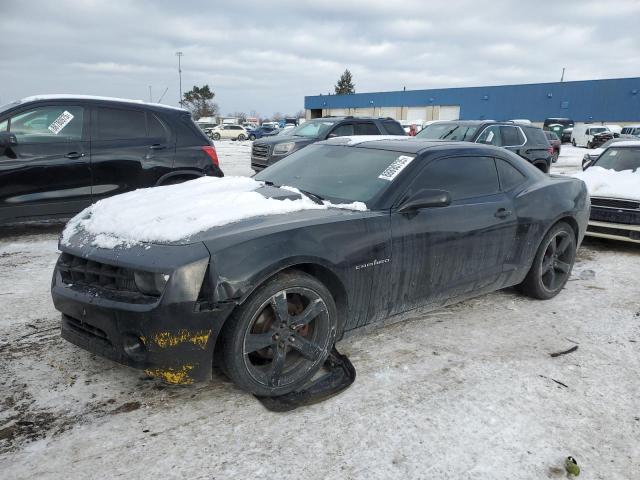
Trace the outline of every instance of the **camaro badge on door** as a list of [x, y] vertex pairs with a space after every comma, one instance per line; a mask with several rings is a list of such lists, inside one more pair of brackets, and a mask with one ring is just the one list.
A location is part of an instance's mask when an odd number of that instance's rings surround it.
[[390, 262], [390, 258], [385, 258], [387, 259], [378, 260], [376, 259], [371, 262], [369, 262], [364, 264], [356, 265], [354, 270], [358, 270], [371, 267]]

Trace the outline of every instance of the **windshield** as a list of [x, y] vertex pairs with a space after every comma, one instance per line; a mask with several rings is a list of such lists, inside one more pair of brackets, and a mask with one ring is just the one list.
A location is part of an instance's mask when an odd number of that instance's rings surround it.
[[609, 131], [608, 128], [604, 127], [600, 127], [596, 128], [591, 128], [590, 130], [590, 134], [593, 135], [598, 133], [607, 132]]
[[272, 182], [275, 186], [289, 186], [304, 190], [336, 203], [348, 203], [356, 201], [368, 202], [388, 187], [397, 174], [413, 160], [414, 156], [391, 151], [331, 145], [312, 145], [294, 153], [264, 170], [254, 177], [258, 181]]
[[558, 124], [564, 126], [565, 128], [572, 127], [574, 126], [574, 122], [572, 120], [566, 119], [560, 119], [557, 118], [553, 119], [549, 119], [545, 120], [544, 125], [545, 126], [549, 126], [554, 124]]
[[416, 138], [431, 139], [439, 139], [455, 141], [471, 141], [471, 140], [478, 128], [478, 126], [472, 125], [467, 125], [455, 123], [434, 123], [421, 130], [416, 136]]
[[606, 150], [596, 161], [594, 165], [604, 168], [619, 171], [630, 170], [636, 172], [640, 167], [640, 147], [636, 148], [619, 148], [613, 147]]
[[324, 120], [308, 121], [301, 125], [293, 129], [289, 135], [296, 136], [312, 138], [318, 138], [328, 131], [335, 123], [334, 121], [323, 119]]

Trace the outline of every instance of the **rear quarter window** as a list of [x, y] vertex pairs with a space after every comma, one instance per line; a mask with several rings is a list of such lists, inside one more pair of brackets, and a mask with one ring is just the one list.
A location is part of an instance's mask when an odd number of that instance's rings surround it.
[[133, 139], [146, 138], [147, 134], [145, 111], [99, 107], [96, 111], [97, 117], [96, 128], [97, 138], [101, 140], [112, 140]]
[[382, 122], [384, 128], [388, 134], [393, 135], [406, 135], [406, 133], [402, 127], [398, 122], [390, 120], [386, 120]]
[[540, 145], [548, 146], [549, 143], [542, 129], [538, 128], [530, 128], [532, 127], [526, 129], [526, 134], [530, 143]]
[[500, 184], [503, 191], [510, 191], [526, 181], [526, 176], [508, 162], [502, 159], [496, 158], [496, 164], [500, 181]]

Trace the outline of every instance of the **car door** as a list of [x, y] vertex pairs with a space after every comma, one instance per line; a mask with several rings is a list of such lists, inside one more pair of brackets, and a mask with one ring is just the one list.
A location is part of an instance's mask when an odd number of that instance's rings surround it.
[[169, 141], [170, 135], [165, 126], [156, 116], [141, 109], [105, 106], [97, 106], [92, 110], [91, 149], [91, 167], [93, 179], [92, 195], [94, 200], [136, 189], [155, 185], [156, 180], [172, 168], [173, 157], [175, 148]]
[[391, 212], [393, 274], [390, 280], [391, 288], [390, 315], [426, 305], [438, 306], [453, 298], [489, 291], [500, 281], [505, 265], [514, 246], [517, 224], [510, 198], [501, 192], [494, 159], [490, 157], [474, 156], [457, 156], [434, 160], [425, 166], [416, 177], [406, 193], [406, 197], [421, 189], [436, 189], [449, 191], [452, 200], [449, 206], [423, 209], [409, 213]]
[[87, 131], [88, 121], [85, 108], [79, 103], [47, 103], [27, 107], [11, 113], [9, 117], [0, 121], [2, 128], [15, 134], [18, 143], [0, 157], [0, 221], [30, 217], [64, 215], [77, 213], [91, 203], [91, 186], [90, 153]]

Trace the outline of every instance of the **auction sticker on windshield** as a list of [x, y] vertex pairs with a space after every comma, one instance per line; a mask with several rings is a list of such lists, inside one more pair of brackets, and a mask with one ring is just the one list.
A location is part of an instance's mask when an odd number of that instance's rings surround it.
[[415, 157], [402, 155], [395, 160], [380, 174], [378, 178], [389, 181], [392, 181], [406, 166], [410, 164]]
[[71, 113], [65, 110], [60, 116], [56, 118], [48, 128], [50, 131], [56, 135], [60, 133], [68, 124], [74, 117]]

